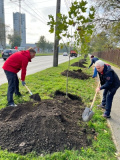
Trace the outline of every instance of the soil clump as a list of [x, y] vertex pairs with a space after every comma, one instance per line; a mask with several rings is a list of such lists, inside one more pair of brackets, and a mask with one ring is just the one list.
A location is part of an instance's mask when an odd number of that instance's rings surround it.
[[[94, 135], [93, 130], [88, 127], [82, 120], [82, 114], [84, 110], [84, 105], [79, 97], [74, 100], [67, 98], [63, 95], [59, 95], [64, 93], [57, 91], [55, 94], [55, 98], [50, 100], [42, 100], [39, 102], [29, 102], [22, 104], [20, 104], [16, 107], [7, 107], [1, 110], [0, 111], [0, 143], [1, 149], [6, 149], [11, 152], [19, 153], [24, 155], [30, 152], [35, 151], [39, 154], [44, 153], [51, 153], [59, 151], [63, 151], [65, 149], [79, 149], [82, 147], [86, 147], [90, 145], [92, 141]], [[86, 138], [89, 137], [89, 139]], [[73, 98], [74, 99], [74, 95]]]
[[76, 78], [84, 80], [89, 78], [90, 76], [84, 73], [83, 73], [81, 69], [77, 69], [79, 70], [72, 70], [74, 71], [69, 70], [71, 71], [66, 70], [60, 74], [64, 75], [62, 76], [67, 76], [67, 72], [68, 72], [68, 76], [74, 78]]
[[83, 65], [87, 63], [86, 62], [84, 59], [82, 59], [78, 62], [74, 62], [76, 63], [71, 64], [71, 66], [75, 66], [83, 68], [85, 68], [87, 67]]
[[79, 62], [83, 64], [87, 64], [86, 59], [81, 59]]

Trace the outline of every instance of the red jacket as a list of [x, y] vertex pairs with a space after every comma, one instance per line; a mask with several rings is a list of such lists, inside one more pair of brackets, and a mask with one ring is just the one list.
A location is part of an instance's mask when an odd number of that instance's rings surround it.
[[25, 79], [26, 73], [26, 69], [29, 61], [30, 62], [31, 62], [31, 58], [29, 50], [25, 50], [27, 51], [20, 51], [13, 54], [7, 59], [2, 68], [5, 70], [15, 73], [17, 73], [21, 70], [22, 70], [21, 73], [21, 80], [24, 81]]

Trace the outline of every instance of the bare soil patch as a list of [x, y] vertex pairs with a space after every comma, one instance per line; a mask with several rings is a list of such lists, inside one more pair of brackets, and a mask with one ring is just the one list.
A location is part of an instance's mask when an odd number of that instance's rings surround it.
[[85, 122], [83, 122], [81, 116], [85, 108], [82, 102], [80, 97], [74, 99], [74, 95], [72, 96], [74, 100], [65, 98], [65, 93], [58, 91], [55, 94], [55, 98], [51, 100], [43, 100], [40, 102], [28, 102], [24, 104], [20, 104], [16, 107], [7, 107], [1, 110], [0, 111], [0, 143], [1, 149], [6, 149], [13, 152], [17, 153], [24, 154], [28, 153], [32, 151], [36, 151], [38, 153], [52, 153], [58, 151], [62, 151], [65, 149], [80, 149], [81, 147], [85, 147], [90, 145], [93, 137], [95, 133], [95, 131], [89, 128]]
[[74, 62], [76, 63], [71, 64], [71, 66], [77, 66], [82, 68], [86, 68], [87, 67], [83, 65], [86, 64], [87, 64], [86, 61], [86, 59], [82, 59], [78, 62]]
[[81, 59], [79, 62], [83, 64], [87, 64], [86, 59]]
[[84, 71], [83, 73], [81, 69], [76, 70], [70, 71], [66, 70], [60, 74], [64, 75], [62, 76], [67, 76], [67, 72], [68, 72], [68, 76], [74, 78], [76, 78], [84, 80], [89, 78], [90, 76], [84, 73]]

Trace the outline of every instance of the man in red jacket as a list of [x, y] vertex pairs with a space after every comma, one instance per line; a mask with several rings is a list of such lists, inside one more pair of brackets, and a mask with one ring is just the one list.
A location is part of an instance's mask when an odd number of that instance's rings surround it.
[[24, 51], [20, 51], [15, 53], [8, 58], [4, 64], [2, 68], [3, 68], [7, 78], [8, 82], [8, 90], [7, 94], [8, 106], [12, 106], [14, 107], [18, 105], [14, 104], [13, 95], [14, 92], [16, 95], [21, 96], [21, 93], [19, 91], [19, 81], [17, 75], [17, 74], [21, 69], [21, 77], [23, 87], [25, 84], [26, 69], [29, 61], [30, 63], [31, 61], [31, 59], [35, 57], [36, 51], [32, 48], [27, 49], [29, 50]]

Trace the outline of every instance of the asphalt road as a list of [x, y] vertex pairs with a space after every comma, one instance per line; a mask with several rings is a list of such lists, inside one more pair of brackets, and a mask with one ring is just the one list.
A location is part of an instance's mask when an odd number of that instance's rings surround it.
[[[49, 68], [53, 66], [53, 56], [36, 56], [33, 60], [32, 58], [32, 62], [29, 62], [27, 68], [27, 73], [26, 75], [34, 74], [34, 73], [38, 72], [47, 68]], [[6, 83], [7, 81], [5, 74], [2, 68], [3, 64], [4, 64], [4, 60], [2, 59], [0, 59], [0, 84]], [[67, 56], [59, 55], [59, 59], [58, 61], [59, 65], [61, 63], [63, 63], [69, 60], [69, 57]], [[21, 72], [19, 72], [18, 74], [20, 77], [21, 73]], [[72, 57], [71, 59], [73, 59]]]

